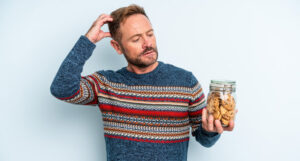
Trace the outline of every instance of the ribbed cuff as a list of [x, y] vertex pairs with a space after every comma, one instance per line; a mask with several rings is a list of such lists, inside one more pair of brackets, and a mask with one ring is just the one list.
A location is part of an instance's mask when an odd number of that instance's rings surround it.
[[82, 35], [80, 37], [74, 46], [71, 53], [70, 54], [75, 56], [76, 58], [77, 56], [77, 60], [82, 59], [86, 60], [92, 55], [94, 48], [95, 50], [96, 45], [89, 40], [86, 36]]
[[82, 35], [80, 36], [80, 40], [82, 40], [82, 42], [85, 46], [86, 44], [86, 47], [91, 48], [95, 48], [96, 46], [94, 43], [89, 40], [86, 36]]
[[209, 132], [205, 130], [202, 128], [201, 129], [201, 133], [206, 136], [210, 137], [214, 137], [221, 134], [218, 133], [216, 132]]
[[93, 50], [94, 48], [95, 50], [96, 45], [87, 38], [86, 36], [82, 35], [81, 35], [77, 43], [81, 46], [79, 47], [83, 47], [88, 48]]

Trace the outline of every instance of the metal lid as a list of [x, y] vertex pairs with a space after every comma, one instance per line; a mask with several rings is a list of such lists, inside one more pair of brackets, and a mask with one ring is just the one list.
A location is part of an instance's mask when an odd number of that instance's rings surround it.
[[210, 86], [210, 90], [225, 91], [230, 91], [235, 92], [236, 88], [236, 82], [231, 80], [211, 80]]

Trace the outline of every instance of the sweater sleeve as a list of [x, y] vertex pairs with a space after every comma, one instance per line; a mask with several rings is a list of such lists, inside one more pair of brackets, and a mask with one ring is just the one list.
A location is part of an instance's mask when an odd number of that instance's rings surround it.
[[189, 105], [189, 112], [190, 124], [192, 128], [192, 136], [194, 136], [197, 142], [198, 142], [203, 146], [208, 148], [214, 145], [220, 137], [220, 134], [219, 134], [215, 132], [208, 132], [202, 128], [202, 122], [201, 124], [202, 118], [202, 109], [207, 107], [206, 106], [206, 102], [204, 93], [202, 88], [200, 84], [194, 76], [192, 73], [192, 75], [191, 82], [193, 86], [192, 87], [192, 93], [191, 99]]
[[83, 69], [84, 64], [88, 58], [92, 55], [93, 50], [95, 49], [96, 45], [89, 41], [89, 39], [84, 36], [80, 36], [79, 40], [76, 43], [62, 63], [51, 85], [50, 90], [52, 95], [61, 100], [69, 103], [85, 105], [97, 105], [97, 96], [96, 92], [97, 82], [94, 75], [80, 76]]

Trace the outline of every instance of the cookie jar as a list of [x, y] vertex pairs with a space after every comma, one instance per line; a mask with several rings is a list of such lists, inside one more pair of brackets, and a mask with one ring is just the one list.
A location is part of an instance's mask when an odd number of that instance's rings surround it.
[[215, 120], [220, 120], [223, 127], [225, 127], [229, 125], [229, 121], [235, 119], [235, 115], [236, 97], [235, 90], [236, 92], [236, 83], [235, 81], [223, 80], [211, 80], [210, 86], [210, 90], [207, 99], [207, 109], [208, 113], [213, 115]]

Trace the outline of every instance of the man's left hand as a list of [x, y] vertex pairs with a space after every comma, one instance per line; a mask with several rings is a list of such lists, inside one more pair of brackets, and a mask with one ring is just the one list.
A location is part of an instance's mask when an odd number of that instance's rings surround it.
[[[202, 127], [205, 131], [210, 132], [218, 132], [220, 134], [224, 131], [233, 131], [234, 127], [234, 121], [232, 120], [229, 121], [229, 125], [227, 127], [223, 127], [221, 124], [220, 120], [214, 120], [214, 119], [213, 115], [209, 114], [206, 108], [204, 108], [202, 112]], [[235, 115], [238, 111], [236, 108], [235, 113]]]

